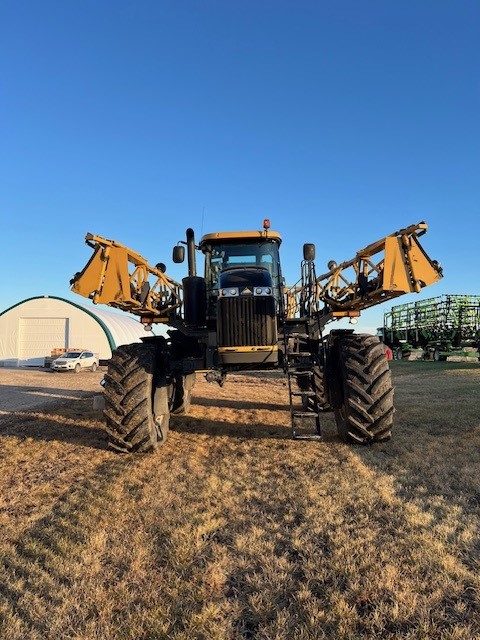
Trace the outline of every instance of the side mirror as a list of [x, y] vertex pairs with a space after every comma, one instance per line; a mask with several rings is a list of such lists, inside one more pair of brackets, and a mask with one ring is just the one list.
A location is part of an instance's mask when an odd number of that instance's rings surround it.
[[313, 261], [315, 258], [315, 245], [310, 243], [307, 243], [303, 245], [303, 256], [305, 261]]
[[179, 245], [178, 245], [173, 248], [173, 262], [177, 264], [183, 263], [185, 258], [185, 250], [183, 246]]

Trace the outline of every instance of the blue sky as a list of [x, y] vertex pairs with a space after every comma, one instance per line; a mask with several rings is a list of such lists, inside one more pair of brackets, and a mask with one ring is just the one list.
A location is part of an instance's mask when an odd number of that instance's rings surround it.
[[[418, 295], [405, 296], [401, 302], [449, 293], [480, 293], [478, 258], [480, 235], [480, 5], [475, 0], [357, 1], [178, 1], [2, 0], [0, 8], [0, 205], [4, 268], [0, 288], [0, 310], [35, 295], [56, 295], [83, 302], [69, 291], [68, 279], [86, 263], [91, 252], [83, 243], [86, 231], [113, 238], [137, 250], [151, 262], [165, 261], [169, 275], [180, 280], [185, 268], [171, 264], [171, 249], [190, 226], [200, 233], [259, 228], [265, 216], [283, 236], [283, 270], [290, 284], [298, 279], [303, 242], [316, 242], [318, 272], [323, 272], [328, 259], [349, 260], [358, 249], [406, 225], [426, 219], [430, 228], [423, 242], [428, 253], [444, 265], [445, 279]], [[360, 327], [378, 327], [388, 304], [364, 313]]]

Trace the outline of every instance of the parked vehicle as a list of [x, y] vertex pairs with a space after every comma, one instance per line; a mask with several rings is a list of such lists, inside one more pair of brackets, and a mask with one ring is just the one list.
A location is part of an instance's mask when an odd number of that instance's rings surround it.
[[90, 369], [93, 373], [98, 368], [99, 362], [98, 357], [89, 351], [70, 351], [72, 352], [67, 352], [52, 362], [51, 367], [52, 371], [73, 371], [78, 374], [80, 371]]

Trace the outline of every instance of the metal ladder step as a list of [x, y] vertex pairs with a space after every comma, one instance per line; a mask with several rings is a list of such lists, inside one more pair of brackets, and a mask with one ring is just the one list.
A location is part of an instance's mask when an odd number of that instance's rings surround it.
[[[306, 412], [292, 411], [292, 434], [294, 439], [298, 439], [319, 440], [321, 437], [319, 426], [319, 414], [315, 412]], [[314, 431], [312, 431], [312, 426], [308, 426], [304, 424], [300, 424], [300, 421], [305, 421], [310, 422], [314, 422]]]
[[[293, 439], [314, 440], [321, 440], [319, 409], [317, 403], [313, 378], [314, 374], [313, 369], [315, 359], [312, 352], [303, 350], [309, 345], [304, 341], [308, 340], [309, 334], [293, 330], [291, 333], [284, 332], [284, 337], [286, 361], [284, 366], [288, 382], [292, 435]], [[307, 378], [310, 390], [294, 390], [294, 381], [299, 378]], [[294, 340], [293, 345], [298, 351], [289, 351], [288, 344], [290, 340]], [[303, 404], [304, 409], [311, 407], [312, 411], [299, 410]]]

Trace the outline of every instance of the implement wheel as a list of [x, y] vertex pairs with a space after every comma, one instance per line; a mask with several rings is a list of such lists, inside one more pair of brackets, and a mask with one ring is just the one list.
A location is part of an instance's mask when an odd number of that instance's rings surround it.
[[158, 370], [155, 357], [156, 351], [154, 344], [139, 343], [121, 346], [113, 352], [104, 381], [104, 389], [105, 407], [104, 414], [110, 447], [121, 452], [148, 452], [154, 450], [165, 441], [168, 433], [170, 416], [169, 405], [171, 386], [167, 386], [162, 370]]
[[437, 362], [443, 362], [447, 361], [447, 356], [441, 354], [440, 348], [436, 348], [434, 352], [433, 359]]
[[343, 441], [365, 444], [378, 441], [384, 441], [390, 439], [394, 412], [391, 374], [382, 344], [376, 336], [363, 334], [351, 334], [338, 339], [335, 346], [336, 376], [335, 391], [332, 398], [338, 435]]

